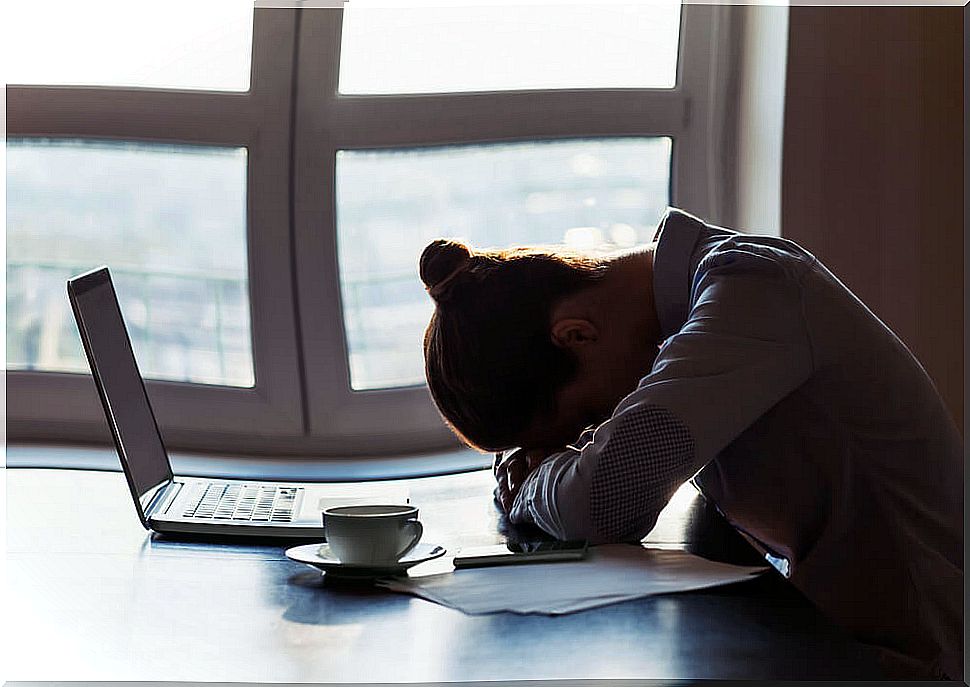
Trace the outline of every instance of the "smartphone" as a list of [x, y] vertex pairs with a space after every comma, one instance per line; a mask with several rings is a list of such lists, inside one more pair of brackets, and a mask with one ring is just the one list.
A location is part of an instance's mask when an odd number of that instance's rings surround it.
[[464, 548], [460, 550], [454, 559], [455, 569], [477, 567], [582, 560], [587, 556], [587, 540], [573, 540], [571, 541], [550, 541], [509, 543], [492, 546]]

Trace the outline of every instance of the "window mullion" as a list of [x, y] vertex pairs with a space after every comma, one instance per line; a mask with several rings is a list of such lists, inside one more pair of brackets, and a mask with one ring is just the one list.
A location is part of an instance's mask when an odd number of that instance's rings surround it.
[[634, 90], [630, 89], [442, 95], [413, 97], [363, 96], [338, 96], [334, 102], [328, 129], [341, 146], [357, 148], [562, 137], [632, 135], [679, 135], [683, 129], [683, 94], [674, 90]]
[[[228, 145], [244, 144], [252, 138], [258, 126], [258, 113], [252, 94], [82, 87], [10, 86], [7, 91], [8, 135], [102, 138], [111, 138], [129, 140], [204, 143]], [[232, 117], [220, 116], [231, 111]]]

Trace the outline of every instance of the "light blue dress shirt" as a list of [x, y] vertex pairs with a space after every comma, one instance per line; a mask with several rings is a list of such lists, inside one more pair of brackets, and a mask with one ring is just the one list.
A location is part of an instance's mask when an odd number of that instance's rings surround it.
[[680, 210], [670, 209], [659, 226], [654, 264], [654, 293], [664, 341], [651, 371], [603, 424], [585, 433], [573, 448], [550, 457], [525, 480], [509, 514], [513, 523], [531, 522], [560, 539], [587, 538], [593, 543], [640, 540], [652, 529], [658, 514], [679, 486], [689, 479], [771, 563], [823, 611], [864, 641], [880, 646], [889, 674], [912, 678], [945, 675], [962, 680], [963, 568], [963, 442], [932, 381], [905, 345], [808, 251], [782, 238], [745, 235], [707, 224]]

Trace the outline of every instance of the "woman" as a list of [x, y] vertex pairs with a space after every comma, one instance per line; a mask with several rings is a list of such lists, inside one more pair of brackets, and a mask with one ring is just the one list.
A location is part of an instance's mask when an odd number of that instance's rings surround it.
[[594, 543], [640, 540], [651, 530], [659, 512], [679, 486], [689, 479], [808, 598], [863, 641], [878, 645], [890, 677], [962, 679], [963, 509], [963, 449], [960, 435], [926, 372], [899, 339], [807, 251], [784, 239], [737, 234], [671, 208], [649, 248], [604, 260], [538, 249], [476, 252], [459, 243], [436, 241], [421, 256], [421, 277], [437, 305], [425, 336], [426, 377], [436, 405], [456, 434], [469, 445], [491, 452], [519, 448], [496, 463], [497, 497], [513, 523], [531, 522], [559, 539], [585, 538]]

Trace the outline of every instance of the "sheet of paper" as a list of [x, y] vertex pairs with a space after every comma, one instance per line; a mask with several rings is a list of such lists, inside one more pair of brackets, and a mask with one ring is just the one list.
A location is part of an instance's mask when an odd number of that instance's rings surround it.
[[315, 488], [314, 492], [320, 495], [317, 504], [317, 509], [321, 511], [332, 507], [356, 505], [364, 505], [376, 503], [403, 504], [409, 503], [410, 492], [407, 486], [364, 483], [329, 485], [322, 485]]
[[765, 571], [768, 567], [744, 567], [715, 562], [681, 551], [651, 548], [628, 544], [611, 544], [591, 547], [587, 559], [580, 561], [473, 568], [413, 577], [381, 580], [376, 584], [393, 591], [408, 593], [473, 615], [504, 611], [557, 615], [653, 595], [699, 589], [740, 581]]

